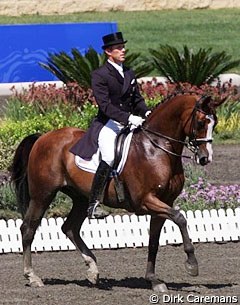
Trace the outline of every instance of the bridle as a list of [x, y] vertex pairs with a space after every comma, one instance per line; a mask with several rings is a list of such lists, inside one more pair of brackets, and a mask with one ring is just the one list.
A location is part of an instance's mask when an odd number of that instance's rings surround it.
[[189, 116], [192, 118], [191, 121], [190, 130], [191, 128], [191, 133], [189, 137], [189, 144], [190, 142], [192, 146], [197, 147], [202, 144], [207, 143], [212, 143], [213, 140], [214, 139], [205, 137], [206, 138], [197, 138], [196, 135], [195, 123], [196, 119], [196, 112], [200, 112], [204, 114], [206, 118], [211, 119], [210, 114], [207, 113], [200, 108], [200, 103], [202, 99], [207, 98], [204, 96], [202, 96], [196, 103], [191, 115]]
[[[196, 114], [197, 112], [201, 112], [208, 118], [210, 118], [209, 114], [208, 114], [200, 108], [200, 103], [203, 99], [207, 97], [203, 96], [198, 100], [196, 102], [194, 108], [188, 119], [185, 124], [186, 125], [191, 119], [190, 128], [191, 132], [188, 138], [188, 141], [181, 141], [165, 135], [159, 132], [154, 131], [146, 127], [142, 126], [140, 127], [143, 133], [149, 140], [154, 146], [164, 151], [169, 154], [177, 157], [181, 157], [191, 159], [196, 159], [199, 148], [200, 145], [206, 143], [212, 143], [213, 139], [205, 137], [206, 138], [197, 138], [196, 135], [196, 130], [195, 126], [196, 118]], [[152, 139], [151, 135], [153, 135], [166, 139], [170, 142], [173, 142], [178, 143], [183, 145], [194, 154], [194, 156], [190, 156], [176, 153], [171, 151], [160, 145], [153, 139]]]

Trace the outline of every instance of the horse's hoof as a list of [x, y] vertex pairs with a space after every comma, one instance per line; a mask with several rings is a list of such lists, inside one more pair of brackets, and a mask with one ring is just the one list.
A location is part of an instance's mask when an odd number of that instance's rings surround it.
[[168, 289], [165, 283], [159, 283], [157, 284], [153, 284], [152, 287], [154, 292], [161, 293], [167, 293], [168, 291]]
[[198, 265], [196, 264], [193, 265], [189, 264], [186, 260], [185, 264], [185, 268], [188, 274], [192, 276], [198, 276], [199, 272]]
[[99, 275], [98, 273], [94, 273], [90, 271], [87, 271], [87, 278], [91, 284], [96, 285], [98, 284], [99, 280]]
[[44, 287], [44, 284], [40, 278], [32, 280], [31, 280], [29, 284], [30, 284], [30, 287], [37, 288]]

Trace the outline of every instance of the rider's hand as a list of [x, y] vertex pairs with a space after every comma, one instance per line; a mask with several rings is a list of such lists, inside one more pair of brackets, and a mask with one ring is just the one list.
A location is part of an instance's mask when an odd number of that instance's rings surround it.
[[149, 109], [145, 114], [146, 119], [151, 113], [151, 111]]
[[138, 127], [142, 125], [145, 120], [146, 119], [141, 118], [143, 117], [133, 115], [131, 114], [128, 119], [128, 121], [130, 124], [136, 126], [134, 127]]

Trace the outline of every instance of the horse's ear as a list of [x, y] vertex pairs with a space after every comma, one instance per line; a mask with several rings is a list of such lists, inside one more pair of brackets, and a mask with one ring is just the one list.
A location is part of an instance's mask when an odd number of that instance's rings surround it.
[[200, 104], [201, 108], [204, 112], [208, 113], [210, 108], [212, 108], [213, 104], [213, 101], [211, 96], [205, 96], [201, 98]]

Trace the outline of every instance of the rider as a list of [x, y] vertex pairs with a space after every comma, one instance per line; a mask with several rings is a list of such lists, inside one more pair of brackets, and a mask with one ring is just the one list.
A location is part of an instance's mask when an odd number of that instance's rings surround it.
[[143, 98], [140, 94], [134, 72], [123, 65], [125, 58], [125, 46], [126, 40], [124, 40], [121, 32], [115, 32], [102, 37], [104, 45], [102, 47], [108, 59], [104, 65], [92, 72], [92, 87], [93, 93], [99, 108], [97, 116], [92, 123], [85, 135], [70, 151], [86, 160], [91, 159], [92, 155], [96, 152], [98, 147], [101, 154], [101, 160], [93, 180], [89, 201], [88, 218], [105, 218], [109, 213], [102, 209], [100, 205], [100, 201], [112, 167], [114, 159], [114, 144], [117, 135], [123, 127], [129, 124], [136, 127], [140, 127], [150, 112], [147, 107]]

